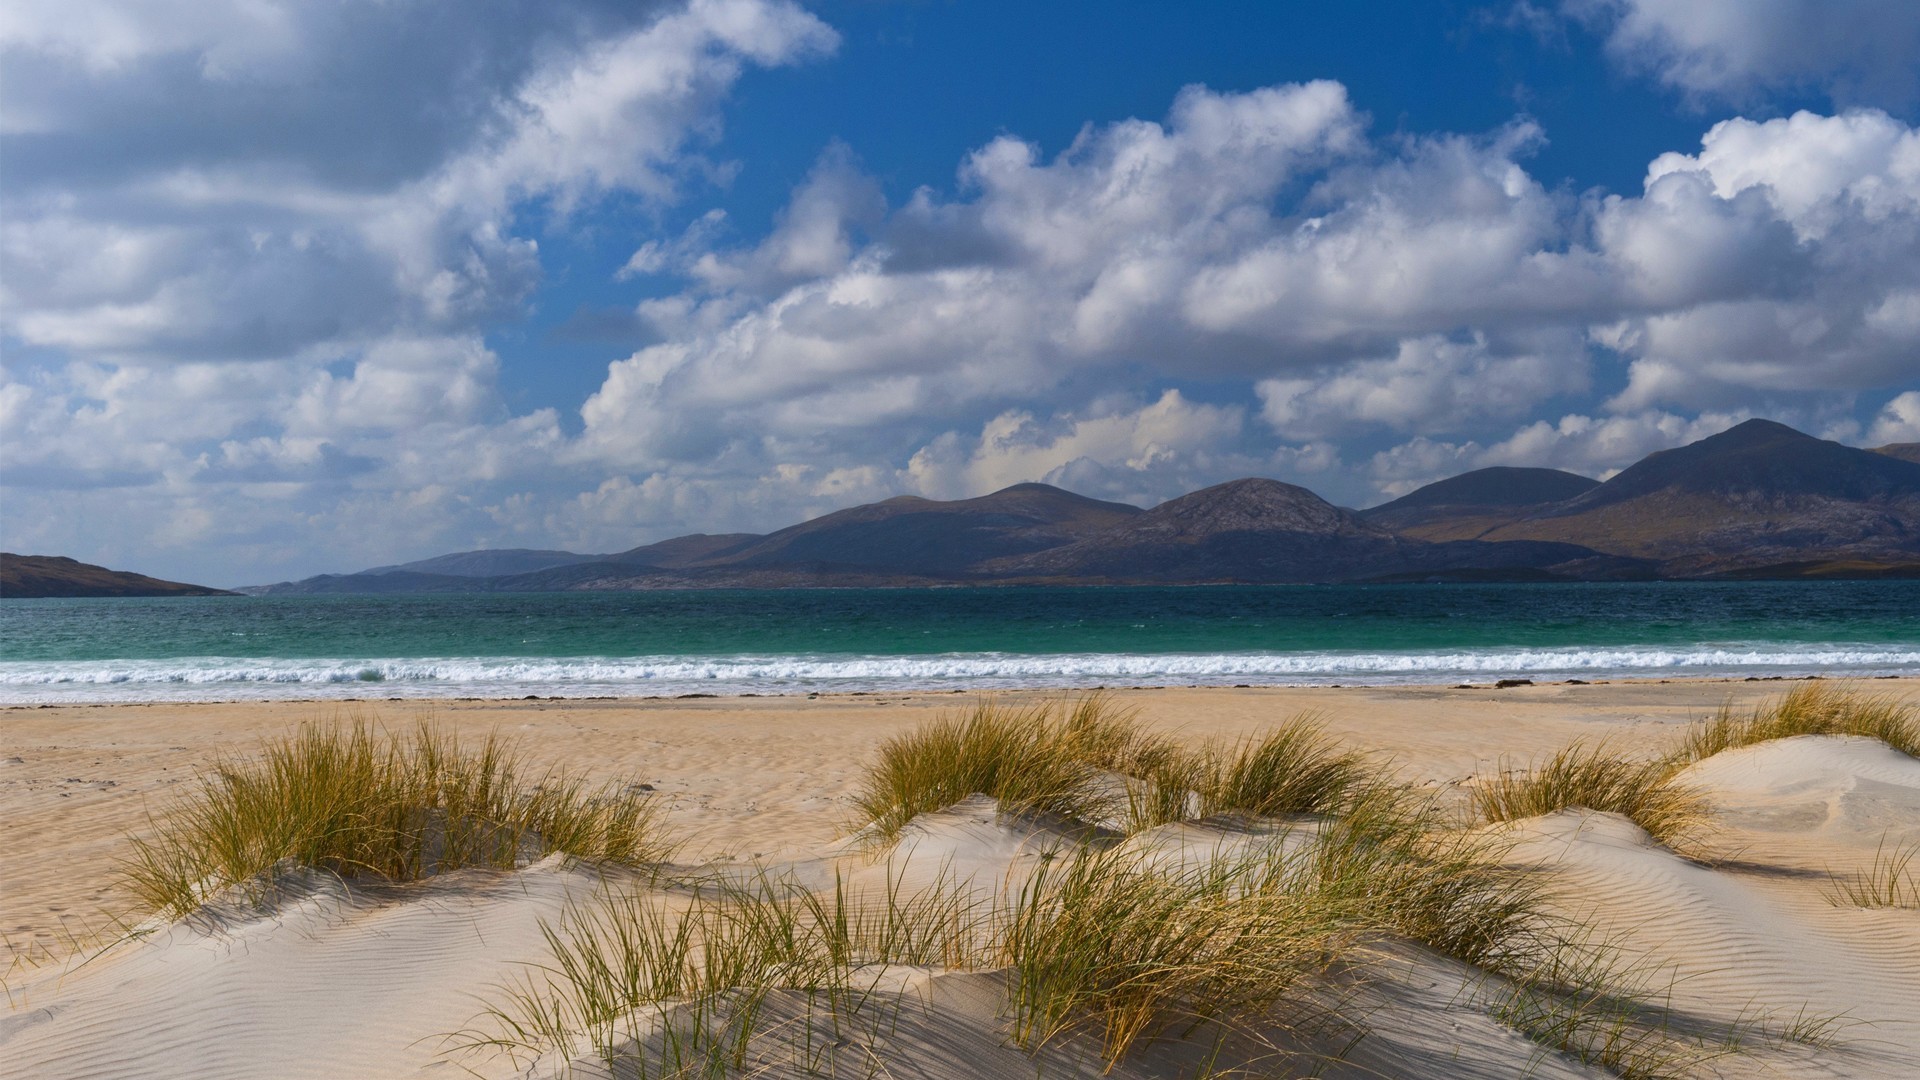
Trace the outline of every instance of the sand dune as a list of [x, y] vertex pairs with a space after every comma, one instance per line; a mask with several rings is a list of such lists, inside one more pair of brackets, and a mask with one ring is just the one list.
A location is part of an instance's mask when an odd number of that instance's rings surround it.
[[[594, 1060], [455, 1052], [445, 1035], [485, 1029], [481, 1011], [500, 986], [548, 959], [540, 924], [607, 890], [646, 888], [677, 904], [701, 881], [781, 880], [809, 889], [911, 892], [964, 883], [981, 897], [1006, 896], [1091, 829], [1063, 820], [1005, 815], [982, 795], [913, 820], [886, 851], [848, 836], [846, 802], [861, 757], [877, 739], [952, 706], [952, 699], [682, 706], [677, 725], [662, 711], [488, 709], [486, 718], [524, 722], [543, 751], [591, 752], [655, 786], [696, 840], [659, 885], [585, 868], [556, 856], [514, 872], [460, 871], [411, 886], [353, 887], [323, 876], [304, 877], [265, 914], [218, 908], [170, 925], [154, 921], [106, 951], [14, 967], [0, 1041], [9, 1075], [40, 1077], [352, 1077], [597, 1075]], [[1665, 998], [1677, 1029], [1748, 1030], [1742, 1054], [1702, 1065], [1701, 1076], [1884, 1077], [1920, 1075], [1920, 912], [1834, 907], [1829, 874], [1868, 865], [1881, 844], [1920, 841], [1920, 763], [1869, 739], [1806, 736], [1727, 752], [1690, 767], [1682, 777], [1714, 800], [1718, 860], [1689, 861], [1617, 816], [1575, 810], [1500, 826], [1516, 840], [1511, 856], [1549, 881], [1559, 909], [1584, 920], [1634, 964], [1638, 980]], [[129, 724], [91, 729], [98, 745], [53, 751], [16, 743], [14, 770], [78, 773], [83, 758], [115, 785], [93, 788], [16, 773], [0, 795], [49, 825], [30, 864], [17, 845], [7, 854], [6, 924], [21, 927], [96, 893], [111, 901], [106, 867], [119, 834], [141, 827], [146, 801], [174, 787], [174, 768], [257, 736], [259, 722], [236, 723], [216, 710], [164, 712], [120, 711]], [[1610, 1074], [1551, 1052], [1488, 1015], [1484, 975], [1416, 945], [1382, 942], [1340, 997], [1349, 1025], [1275, 1036], [1271, 1074], [1341, 1077], [1598, 1077]], [[900, 967], [864, 972], [866, 1022], [823, 1034], [813, 1065], [847, 1075], [961, 1080], [1009, 1076], [1101, 1076], [1105, 1063], [1072, 1041], [1031, 1054], [1008, 1039], [1003, 973]], [[1700, 714], [1730, 687], [1679, 686], [1666, 691], [1535, 688], [1526, 696], [1402, 695], [1371, 730], [1408, 780], [1436, 786], [1610, 727], [1630, 738]], [[1165, 862], [1188, 863], [1270, 842], [1311, 843], [1312, 823], [1224, 819], [1165, 825], [1125, 840]], [[1292, 711], [1282, 693], [1164, 692], [1134, 698], [1161, 725], [1189, 735], [1237, 734]], [[1204, 1048], [1162, 1039], [1129, 1056], [1112, 1075], [1139, 1079], [1194, 1075]], [[1362, 696], [1322, 692], [1315, 701], [1342, 733], [1369, 730]], [[795, 995], [767, 1003], [790, 1034], [823, 1020]], [[1833, 1019], [1822, 1046], [1766, 1034], [1806, 1017]], [[790, 1055], [754, 1075], [798, 1075]], [[9, 717], [49, 722], [44, 710]]]

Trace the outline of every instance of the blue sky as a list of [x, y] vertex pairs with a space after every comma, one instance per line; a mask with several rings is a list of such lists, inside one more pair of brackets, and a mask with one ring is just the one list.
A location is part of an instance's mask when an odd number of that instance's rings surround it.
[[247, 584], [477, 547], [623, 548], [690, 531], [764, 530], [856, 502], [907, 492], [952, 499], [1031, 479], [1143, 504], [1240, 475], [1273, 475], [1358, 507], [1483, 464], [1544, 464], [1597, 475], [1759, 414], [1858, 445], [1920, 439], [1920, 6], [1894, 0], [1548, 0], [1351, 5], [702, 1], [687, 3], [114, 3], [12, 4], [0, 21], [0, 541], [8, 550], [56, 553], [212, 584]]

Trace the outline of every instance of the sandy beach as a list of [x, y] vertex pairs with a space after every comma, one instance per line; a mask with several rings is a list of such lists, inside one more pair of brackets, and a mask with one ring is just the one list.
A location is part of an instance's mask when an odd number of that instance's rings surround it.
[[[856, 827], [851, 795], [880, 742], [968, 703], [967, 695], [874, 695], [792, 698], [110, 705], [0, 709], [0, 926], [15, 957], [0, 1052], [33, 1076], [417, 1075], [449, 1066], [435, 1039], [472, 1017], [475, 996], [539, 954], [537, 927], [581, 881], [576, 870], [540, 868], [454, 893], [438, 884], [370, 899], [311, 897], [279, 914], [280, 934], [250, 927], [213, 946], [178, 928], [76, 968], [72, 948], [99, 942], [114, 920], [138, 916], [115, 883], [128, 840], [219, 755], [241, 754], [300, 725], [353, 716], [400, 728], [425, 715], [467, 736], [496, 731], [519, 741], [529, 758], [651, 787], [685, 846], [679, 861], [812, 866]], [[1920, 843], [1920, 763], [1865, 739], [1815, 737], [1746, 748], [1691, 767], [1716, 808], [1715, 861], [1688, 860], [1650, 842], [1623, 818], [1563, 813], [1523, 824], [1518, 853], [1553, 875], [1566, 904], [1670, 968], [1676, 1009], [1718, 1018], [1803, 1013], [1838, 1018], [1836, 1042], [1818, 1048], [1783, 1042], [1719, 1066], [1723, 1075], [1888, 1076], [1920, 1074], [1920, 920], [1912, 910], [1847, 910], [1826, 899], [1830, 874], [1866, 866], [1882, 843]], [[1190, 740], [1243, 736], [1307, 711], [1341, 739], [1386, 759], [1408, 784], [1444, 789], [1543, 757], [1575, 740], [1603, 740], [1624, 753], [1654, 753], [1681, 727], [1729, 703], [1739, 710], [1778, 696], [1791, 682], [1674, 681], [1487, 687], [1140, 689], [1112, 693], [1151, 727]], [[1417, 985], [1441, 1003], [1395, 1005], [1447, 1023], [1406, 1026], [1404, 1045], [1380, 1039], [1374, 1069], [1410, 1076], [1437, 1053], [1463, 1063], [1435, 1075], [1511, 1075], [1521, 1061], [1536, 1075], [1608, 1075], [1555, 1058], [1479, 1016], [1467, 1024], [1437, 976]], [[946, 827], [944, 858], [978, 858], [995, 844], [1021, 846], [962, 810]], [[926, 1076], [991, 1076], [1025, 1058], [999, 1043], [976, 1062], [920, 1056]], [[979, 977], [953, 975], [918, 992], [983, 1014]], [[1912, 693], [1908, 679], [1866, 685], [1866, 690]], [[1428, 1045], [1442, 1027], [1458, 1037], [1450, 1051]]]

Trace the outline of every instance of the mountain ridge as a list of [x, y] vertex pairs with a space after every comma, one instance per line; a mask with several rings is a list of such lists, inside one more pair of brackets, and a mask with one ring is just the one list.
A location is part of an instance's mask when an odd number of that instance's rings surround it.
[[516, 549], [500, 554], [557, 561], [524, 572], [480, 578], [420, 570], [479, 565], [484, 552], [457, 553], [356, 575], [325, 575], [244, 592], [525, 591], [609, 589], [1468, 580], [1588, 580], [1769, 575], [1787, 577], [1900, 576], [1920, 566], [1920, 466], [1883, 447], [1871, 452], [1816, 438], [1772, 421], [1752, 420], [1692, 444], [1651, 454], [1604, 482], [1558, 470], [1498, 466], [1440, 480], [1368, 510], [1341, 509], [1303, 487], [1258, 477], [1230, 481], [1174, 498], [1149, 509], [1095, 499], [1045, 484], [1019, 484], [970, 499], [943, 501], [907, 495], [843, 509], [765, 534], [691, 534], [605, 556]]

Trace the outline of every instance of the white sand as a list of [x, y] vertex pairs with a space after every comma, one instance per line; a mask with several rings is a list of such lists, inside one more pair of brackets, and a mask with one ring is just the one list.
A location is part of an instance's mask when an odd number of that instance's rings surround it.
[[[188, 920], [92, 958], [16, 967], [6, 980], [11, 1009], [0, 1016], [0, 1059], [10, 1077], [343, 1077], [521, 1075], [508, 1059], [445, 1055], [442, 1035], [470, 1027], [490, 989], [545, 957], [537, 927], [602, 880], [554, 859], [514, 874], [460, 872], [418, 886], [353, 891], [323, 881], [266, 917]], [[1826, 901], [1827, 873], [1866, 866], [1881, 842], [1920, 842], [1920, 762], [1860, 739], [1796, 739], [1724, 754], [1689, 770], [1719, 806], [1721, 863], [1689, 863], [1614, 816], [1570, 813], [1518, 823], [1519, 856], [1549, 876], [1568, 911], [1590, 919], [1667, 987], [1679, 1021], [1714, 1026], [1814, 1014], [1847, 1017], [1829, 1048], [1754, 1040], [1749, 1053], [1717, 1063], [1720, 1076], [1920, 1077], [1920, 912], [1840, 909]], [[963, 702], [946, 696], [792, 700], [439, 704], [437, 718], [465, 730], [523, 734], [533, 756], [654, 784], [692, 844], [686, 859], [753, 861], [816, 886], [849, 869], [869, 885], [892, 874], [910, 888], [943, 874], [1002, 884], [1062, 839], [1055, 831], [999, 818], [979, 799], [914, 823], [889, 865], [867, 865], [841, 845], [859, 765], [879, 739]], [[0, 872], [0, 920], [16, 949], [61, 951], [61, 927], [127, 907], [113, 890], [113, 861], [146, 812], [213, 758], [332, 711], [331, 707], [235, 705], [0, 710], [0, 784], [0, 813], [8, 824]], [[1244, 733], [1307, 708], [1320, 710], [1337, 733], [1390, 754], [1409, 781], [1442, 785], [1553, 750], [1574, 737], [1614, 734], [1621, 745], [1653, 746], [1669, 726], [1703, 715], [1731, 694], [1750, 702], [1780, 685], [1678, 683], [1532, 687], [1513, 690], [1155, 691], [1123, 695], [1151, 721], [1194, 737]], [[1604, 1074], [1547, 1054], [1467, 1001], [1474, 973], [1421, 949], [1401, 948], [1355, 1001], [1371, 1032], [1331, 1076], [1590, 1077]], [[997, 974], [891, 973], [889, 1024], [842, 1047], [841, 1074], [971, 1078], [1100, 1074], [1084, 1056], [1054, 1052], [1037, 1059], [1007, 1044]], [[1159, 1046], [1130, 1059], [1115, 1076], [1190, 1075], [1191, 1048]], [[1181, 825], [1160, 831], [1167, 848], [1196, 852], [1238, 841], [1232, 830]], [[405, 723], [415, 707], [380, 705], [375, 718]]]

